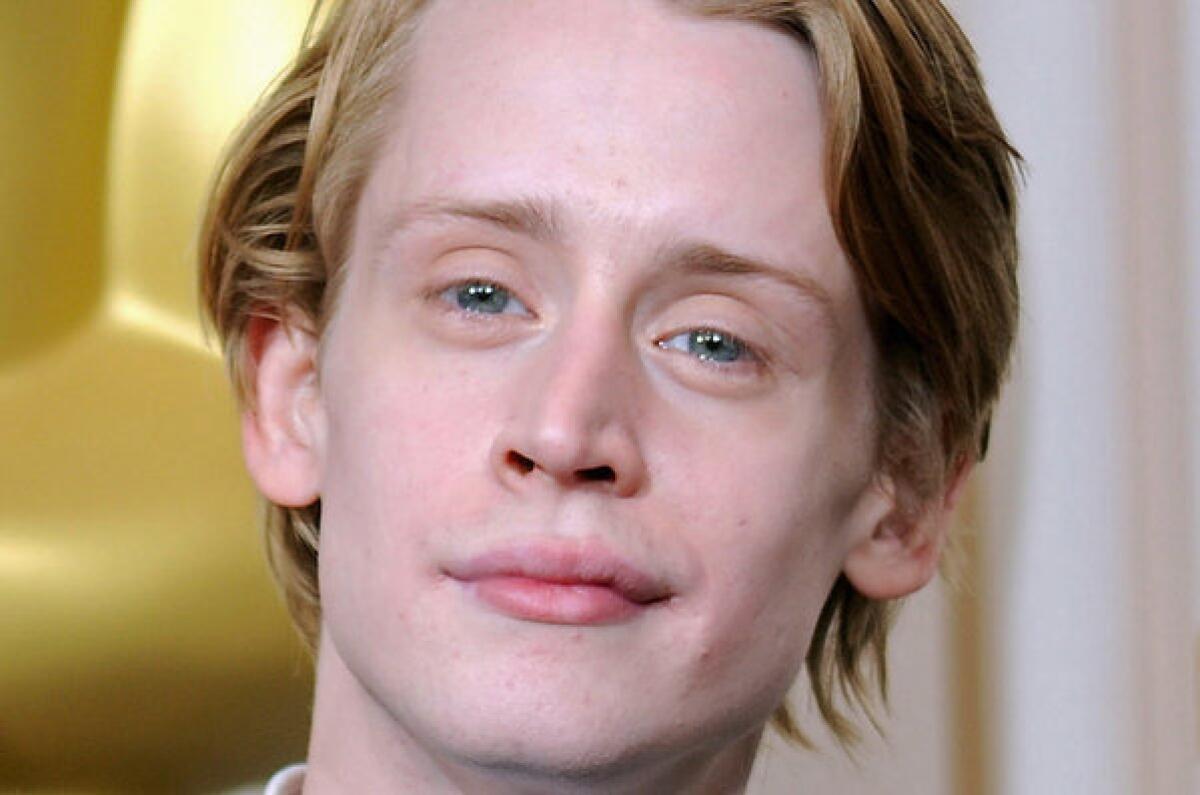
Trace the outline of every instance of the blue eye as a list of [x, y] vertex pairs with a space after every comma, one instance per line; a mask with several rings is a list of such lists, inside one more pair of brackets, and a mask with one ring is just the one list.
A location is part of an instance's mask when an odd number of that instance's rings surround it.
[[664, 349], [679, 350], [703, 360], [723, 364], [735, 364], [747, 360], [752, 362], [758, 359], [754, 352], [745, 342], [730, 334], [716, 329], [701, 328], [688, 331], [658, 342], [659, 347]]
[[528, 310], [507, 289], [495, 283], [481, 280], [470, 280], [450, 287], [443, 291], [442, 296], [462, 310], [469, 313], [498, 315], [503, 313], [513, 304], [526, 314]]

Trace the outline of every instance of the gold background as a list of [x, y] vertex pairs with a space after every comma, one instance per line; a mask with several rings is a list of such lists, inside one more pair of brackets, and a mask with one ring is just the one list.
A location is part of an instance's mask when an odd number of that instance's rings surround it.
[[281, 68], [299, 40], [309, 5], [298, 0], [3, 0], [0, 4], [0, 365], [0, 789], [27, 792], [200, 792], [262, 779], [277, 766], [304, 757], [311, 674], [266, 571], [254, 492], [241, 465], [235, 410], [218, 355], [202, 340], [195, 294], [194, 242], [205, 191], [222, 144], [268, 80]]

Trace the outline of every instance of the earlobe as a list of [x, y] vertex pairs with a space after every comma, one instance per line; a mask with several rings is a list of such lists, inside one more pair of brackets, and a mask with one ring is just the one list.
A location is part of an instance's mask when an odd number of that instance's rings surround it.
[[855, 588], [866, 597], [879, 600], [900, 598], [911, 594], [928, 584], [936, 572], [953, 511], [959, 500], [974, 463], [964, 458], [957, 465], [944, 492], [916, 510], [905, 510], [893, 498], [892, 507], [875, 526], [871, 533], [852, 547], [845, 560], [843, 571]]
[[243, 450], [247, 467], [260, 492], [273, 503], [289, 507], [302, 507], [314, 503], [320, 495], [322, 420], [316, 365], [316, 337], [299, 324], [284, 325], [270, 318], [254, 317], [248, 323], [244, 365], [254, 391], [252, 404], [244, 409], [241, 417]]

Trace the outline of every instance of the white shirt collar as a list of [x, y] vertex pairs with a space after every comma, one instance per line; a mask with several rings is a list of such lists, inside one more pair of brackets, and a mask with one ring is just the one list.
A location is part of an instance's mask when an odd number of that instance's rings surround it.
[[266, 785], [263, 795], [301, 795], [306, 765], [302, 763], [297, 763], [283, 768], [273, 775]]

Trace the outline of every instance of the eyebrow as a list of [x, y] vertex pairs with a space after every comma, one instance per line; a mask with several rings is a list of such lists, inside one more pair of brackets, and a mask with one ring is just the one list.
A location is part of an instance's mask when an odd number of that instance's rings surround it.
[[837, 330], [837, 316], [832, 298], [823, 285], [814, 278], [761, 260], [733, 253], [711, 243], [692, 241], [682, 241], [667, 248], [660, 258], [666, 264], [666, 272], [686, 276], [734, 276], [770, 280], [795, 292], [804, 300], [817, 304], [831, 330]]
[[508, 200], [482, 201], [431, 198], [413, 202], [402, 207], [389, 229], [389, 234], [397, 234], [418, 223], [437, 223], [458, 220], [470, 220], [482, 222], [542, 242], [561, 241], [562, 231], [554, 205], [531, 198]]
[[[564, 236], [559, 212], [554, 204], [534, 198], [477, 201], [457, 199], [429, 198], [407, 204], [397, 213], [389, 231], [389, 237], [420, 223], [442, 223], [460, 220], [478, 221], [541, 242], [560, 242]], [[830, 328], [836, 331], [838, 325], [834, 302], [825, 287], [813, 277], [758, 259], [734, 253], [712, 243], [695, 240], [680, 240], [662, 247], [656, 259], [665, 276], [732, 276], [773, 281], [791, 290], [808, 302], [817, 304]]]

